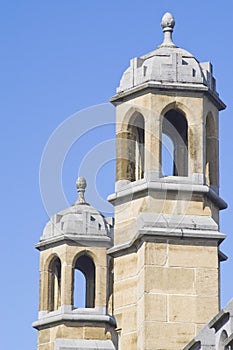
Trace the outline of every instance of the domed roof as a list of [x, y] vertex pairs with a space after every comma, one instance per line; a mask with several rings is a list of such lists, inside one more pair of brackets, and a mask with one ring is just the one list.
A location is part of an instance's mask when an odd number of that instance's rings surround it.
[[200, 63], [192, 54], [185, 50], [176, 46], [172, 40], [172, 34], [175, 23], [173, 16], [169, 13], [167, 13], [163, 16], [161, 25], [164, 33], [164, 41], [157, 49], [139, 58], [135, 58], [131, 60], [129, 68], [124, 73], [120, 82], [120, 85], [117, 90], [117, 94], [121, 94], [129, 90], [134, 89], [146, 83], [151, 83], [156, 87], [166, 86], [170, 85], [187, 89], [192, 88], [205, 90], [206, 87], [215, 93], [215, 80], [212, 75], [212, 67], [210, 62]]
[[96, 241], [105, 241], [109, 243], [112, 232], [112, 222], [109, 218], [105, 218], [100, 212], [88, 204], [85, 199], [84, 194], [86, 186], [86, 181], [83, 177], [79, 177], [76, 183], [77, 190], [79, 195], [77, 201], [70, 207], [52, 216], [50, 220], [45, 227], [41, 238], [41, 242], [55, 240], [59, 238], [66, 238], [75, 240]]

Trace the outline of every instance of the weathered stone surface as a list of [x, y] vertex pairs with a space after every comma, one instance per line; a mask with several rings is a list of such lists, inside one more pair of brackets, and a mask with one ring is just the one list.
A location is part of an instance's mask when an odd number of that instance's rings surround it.
[[116, 281], [114, 285], [114, 305], [115, 309], [119, 308], [120, 307], [133, 304], [137, 302], [137, 278], [133, 277], [131, 278], [122, 280], [118, 282]]
[[219, 287], [218, 289], [219, 281], [219, 273], [218, 269], [209, 269], [205, 268], [207, 269], [197, 269], [196, 272], [196, 292], [198, 295], [209, 296], [218, 296], [219, 292]]
[[145, 293], [161, 293], [170, 294], [174, 293], [179, 294], [190, 294], [195, 292], [194, 275], [194, 270], [186, 268], [178, 268], [174, 267], [174, 268], [161, 267], [145, 266]]
[[178, 296], [170, 295], [169, 298], [169, 320], [172, 322], [176, 322], [195, 323], [195, 324], [207, 322], [212, 316], [218, 312], [218, 297], [207, 297], [185, 296]]
[[135, 332], [131, 332], [133, 333], [125, 334], [120, 336], [120, 343], [119, 347], [123, 349], [129, 349], [136, 350], [137, 348], [137, 333]]
[[165, 322], [168, 320], [167, 317], [167, 296], [162, 294], [145, 294], [144, 299], [144, 303], [145, 321], [158, 321]]
[[186, 323], [184, 328], [184, 324], [176, 323], [147, 322], [145, 326], [145, 350], [153, 350], [157, 349], [162, 350], [179, 350], [191, 339], [193, 334], [195, 334], [195, 328], [194, 324], [188, 324]]
[[149, 265], [164, 266], [167, 264], [168, 252], [168, 245], [164, 243], [157, 243], [155, 244], [150, 242], [146, 242], [148, 243], [145, 243], [145, 257], [144, 264]]
[[196, 245], [189, 244], [169, 245], [169, 258], [168, 262], [169, 266], [191, 267], [210, 268], [218, 268], [218, 261], [217, 246], [209, 246], [204, 243], [203, 244]]
[[137, 307], [136, 305], [132, 305], [124, 308], [124, 312], [122, 314], [120, 310], [116, 310], [115, 313], [118, 323], [118, 327], [122, 329], [122, 334], [124, 334], [134, 332], [137, 330]]
[[115, 275], [117, 276], [117, 280], [120, 281], [122, 279], [124, 279], [138, 275], [137, 274], [137, 263], [138, 257], [136, 253], [135, 253], [124, 256], [118, 257], [117, 262], [115, 260], [114, 271]]

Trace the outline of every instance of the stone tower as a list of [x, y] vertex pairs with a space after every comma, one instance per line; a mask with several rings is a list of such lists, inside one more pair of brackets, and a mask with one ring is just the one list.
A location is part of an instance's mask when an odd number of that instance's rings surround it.
[[[123, 74], [117, 93], [110, 101], [116, 106], [116, 127], [117, 147], [116, 182], [115, 193], [108, 198], [115, 208], [114, 245], [108, 252], [114, 259], [114, 310], [119, 338], [119, 349], [172, 350], [181, 350], [199, 330], [219, 309], [219, 262], [225, 258], [219, 250], [219, 245], [225, 236], [219, 232], [219, 210], [224, 209], [227, 204], [219, 197], [218, 142], [219, 133], [218, 126], [219, 111], [226, 108], [216, 91], [211, 62], [201, 63], [190, 53], [176, 46], [171, 39], [175, 21], [171, 14], [165, 13], [161, 23], [164, 34], [164, 41], [157, 49], [139, 58], [132, 59], [129, 67]], [[166, 158], [165, 140], [170, 141], [171, 165], [169, 174], [165, 174]]]
[[[69, 208], [54, 215], [45, 227], [41, 240], [36, 246], [40, 252], [40, 295], [39, 318], [33, 325], [38, 331], [38, 350], [56, 350], [99, 349], [111, 350], [115, 349], [114, 338], [115, 321], [107, 307], [112, 290], [111, 264], [106, 252], [111, 245], [112, 222], [88, 204], [85, 200], [84, 193], [86, 186], [86, 180], [81, 176], [76, 183], [79, 194], [77, 202]], [[75, 304], [75, 295], [80, 293], [79, 281], [75, 271], [81, 272], [85, 277], [85, 304], [78, 308]]]
[[[108, 198], [115, 208], [114, 239], [112, 221], [86, 203], [84, 195], [86, 183], [82, 176], [76, 183], [79, 194], [78, 200], [69, 208], [54, 215], [46, 226], [37, 247], [40, 252], [40, 298], [39, 317], [33, 326], [39, 330], [38, 350], [77, 350], [81, 349], [124, 350], [181, 350], [219, 310], [219, 263], [226, 258], [218, 248], [225, 236], [219, 230], [219, 211], [227, 206], [219, 196], [219, 176], [218, 125], [219, 111], [226, 108], [216, 91], [215, 80], [212, 74], [212, 66], [209, 62], [201, 63], [190, 53], [176, 46], [171, 39], [175, 21], [171, 14], [165, 13], [161, 23], [164, 34], [164, 41], [157, 49], [139, 58], [132, 59], [129, 67], [123, 74], [117, 93], [110, 101], [116, 106], [116, 150], [117, 156], [115, 193]], [[80, 291], [76, 276], [78, 270], [84, 277], [85, 305], [77, 307], [75, 297]], [[198, 349], [191, 344], [188, 349]]]

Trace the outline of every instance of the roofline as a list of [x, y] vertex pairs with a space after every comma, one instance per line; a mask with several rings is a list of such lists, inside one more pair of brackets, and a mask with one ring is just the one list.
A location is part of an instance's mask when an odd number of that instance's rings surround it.
[[167, 83], [156, 81], [151, 81], [144, 83], [119, 93], [110, 98], [110, 101], [114, 106], [127, 100], [134, 95], [141, 95], [150, 92], [154, 92], [156, 91], [161, 92], [182, 91], [187, 92], [189, 91], [193, 93], [203, 93], [209, 97], [218, 109], [219, 111], [224, 110], [226, 106], [223, 101], [219, 98], [218, 94], [213, 91], [203, 84], [187, 83]]

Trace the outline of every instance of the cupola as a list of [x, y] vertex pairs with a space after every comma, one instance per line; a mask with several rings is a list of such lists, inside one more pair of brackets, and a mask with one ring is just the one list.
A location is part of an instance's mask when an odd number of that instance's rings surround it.
[[84, 177], [79, 177], [76, 182], [76, 185], [78, 193], [78, 199], [72, 206], [55, 214], [46, 225], [40, 242], [42, 244], [65, 239], [76, 240], [95, 241], [102, 240], [111, 243], [112, 227], [112, 219], [105, 218], [101, 213], [86, 202], [85, 197], [86, 181]]
[[107, 254], [107, 249], [112, 246], [112, 240], [113, 220], [106, 218], [97, 210], [87, 203], [85, 197], [86, 181], [84, 177], [79, 177], [76, 183], [78, 194], [78, 199], [72, 206], [54, 215], [46, 225], [40, 240], [36, 247], [40, 252], [40, 303], [38, 319], [33, 325], [39, 332], [38, 349], [103, 349], [114, 350], [115, 322], [112, 312], [112, 261]]
[[[208, 91], [216, 101], [216, 102], [221, 110], [226, 106], [219, 99], [218, 94], [216, 91], [216, 84], [211, 63], [209, 62], [199, 62], [193, 54], [175, 45], [172, 38], [172, 35], [175, 24], [174, 17], [168, 12], [163, 16], [161, 24], [164, 35], [164, 41], [155, 50], [138, 58], [131, 59], [129, 68], [124, 72], [120, 81], [120, 85], [117, 89], [117, 96], [124, 95], [140, 90], [146, 87], [157, 88], [176, 89]], [[114, 101], [115, 97], [111, 100]]]

